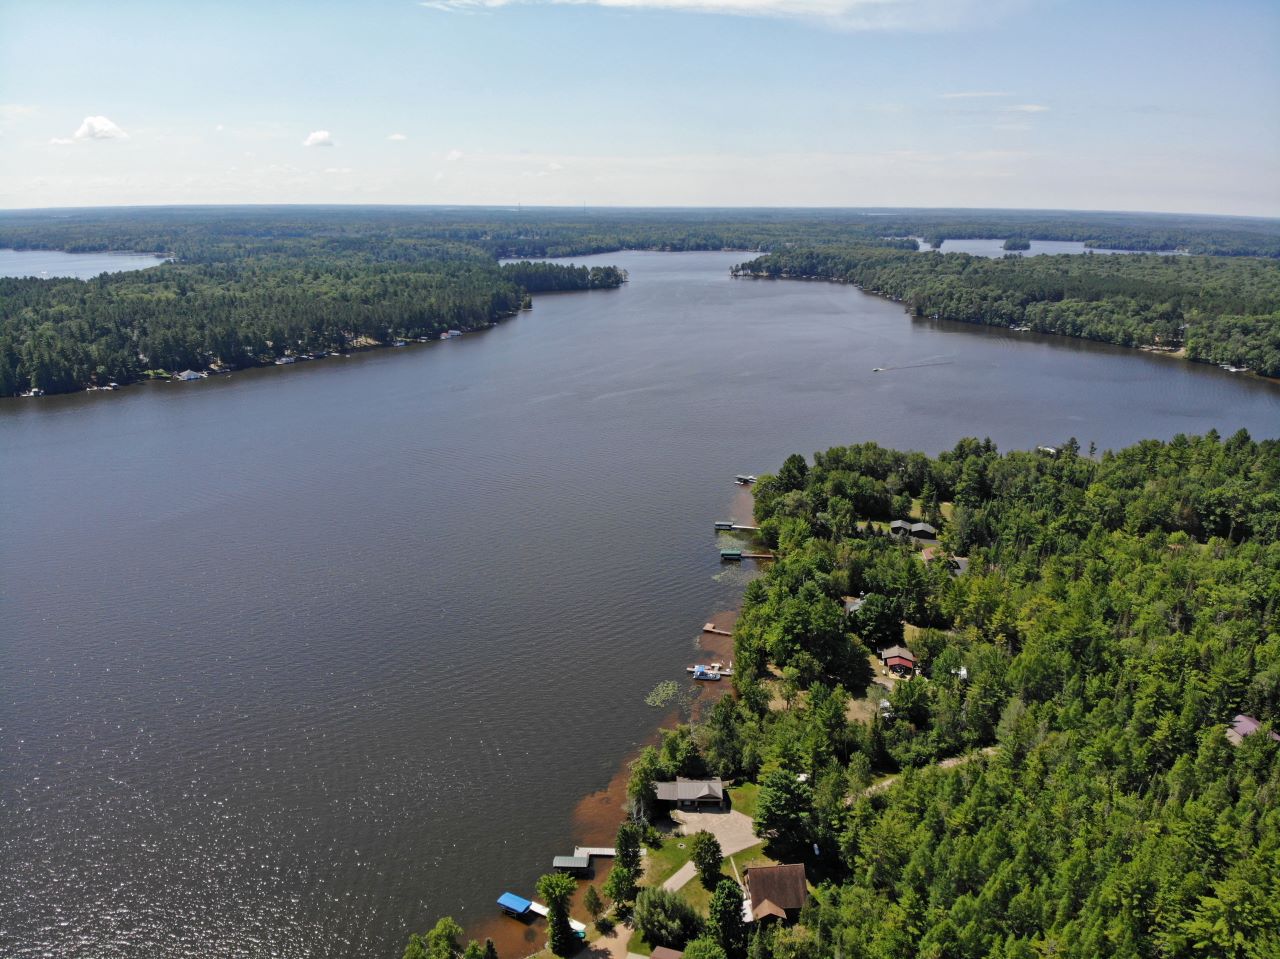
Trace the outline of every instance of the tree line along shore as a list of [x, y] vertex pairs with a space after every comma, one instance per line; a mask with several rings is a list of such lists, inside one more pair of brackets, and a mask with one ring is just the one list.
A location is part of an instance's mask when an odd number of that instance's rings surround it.
[[[1270, 957], [1280, 950], [1280, 605], [1280, 443], [1239, 433], [1143, 442], [1095, 457], [1070, 440], [1060, 447], [1002, 454], [988, 441], [969, 439], [935, 458], [863, 444], [790, 458], [755, 486], [755, 516], [777, 560], [747, 587], [735, 632], [734, 688], [701, 719], [668, 730], [632, 764], [627, 815], [617, 845], [647, 843], [650, 853], [596, 890], [589, 910], [604, 935], [619, 921], [634, 927], [630, 951], [682, 950], [701, 959], [962, 959]], [[671, 835], [659, 782], [709, 779], [730, 783], [734, 814], [749, 816], [758, 846], [727, 857], [704, 837]], [[799, 910], [762, 908], [747, 922], [739, 867], [766, 862], [804, 869]], [[461, 947], [416, 936], [406, 959], [456, 959]], [[927, 516], [937, 539], [892, 535], [890, 519]], [[700, 879], [680, 885], [669, 880], [676, 860], [692, 862]], [[579, 948], [560, 932], [549, 951], [566, 956]]]
[[[1272, 376], [1280, 375], [1280, 223], [1233, 218], [991, 211], [602, 211], [433, 210], [417, 208], [231, 207], [0, 213], [0, 248], [161, 252], [171, 261], [147, 270], [98, 276], [94, 280], [0, 278], [0, 397], [29, 391], [64, 392], [133, 381], [152, 371], [239, 367], [273, 362], [284, 357], [482, 328], [516, 312], [536, 293], [616, 287], [626, 280], [619, 269], [500, 260], [580, 255], [619, 250], [750, 250], [764, 255], [737, 268], [741, 275], [838, 279], [903, 301], [916, 314], [1032, 329], [1166, 351]], [[949, 237], [1003, 237], [1016, 249], [1028, 238], [1070, 240], [1134, 250], [1180, 249], [1205, 256], [1068, 256], [986, 259], [959, 254], [917, 253], [915, 235], [936, 244]]]

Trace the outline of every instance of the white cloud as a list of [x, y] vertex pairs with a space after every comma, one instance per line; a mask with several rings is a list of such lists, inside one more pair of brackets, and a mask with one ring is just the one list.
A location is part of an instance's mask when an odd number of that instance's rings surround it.
[[326, 174], [349, 174], [353, 172], [352, 168], [346, 167], [332, 167], [326, 168], [322, 171]]
[[391, 141], [404, 141], [408, 139], [406, 135], [402, 133], [397, 132], [389, 135], [387, 139]]
[[766, 17], [822, 21], [841, 28], [857, 30], [927, 30], [974, 26], [1025, 4], [1025, 0], [420, 0], [420, 6], [444, 12], [474, 14], [517, 5], [549, 5], [594, 6], [617, 9], [638, 10], [642, 9], [756, 17]]
[[1012, 94], [1004, 92], [976, 91], [974, 92], [952, 92], [944, 93], [939, 96], [943, 99], [969, 99], [992, 98], [999, 98], [1012, 96]]
[[332, 147], [334, 144], [331, 133], [326, 130], [317, 130], [310, 133], [301, 144], [306, 147]]
[[86, 116], [71, 138], [76, 141], [127, 139], [129, 135], [106, 116]]
[[49, 140], [50, 145], [71, 145], [76, 142], [73, 138], [62, 138], [56, 137]]
[[222, 124], [217, 124], [215, 127], [215, 132], [222, 132], [225, 130], [225, 126]]
[[1047, 106], [1039, 104], [1021, 104], [1012, 106], [1005, 107], [1006, 112], [1033, 114], [1047, 112], [1051, 109]]
[[445, 158], [447, 162], [455, 162], [463, 158], [463, 152], [455, 148], [449, 151]]

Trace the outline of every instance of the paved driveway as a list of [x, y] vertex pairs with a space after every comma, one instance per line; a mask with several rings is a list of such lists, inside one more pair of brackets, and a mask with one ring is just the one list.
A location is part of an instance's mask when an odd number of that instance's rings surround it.
[[727, 857], [758, 844], [763, 841], [753, 833], [753, 819], [735, 810], [707, 811], [694, 811], [676, 810], [671, 813], [671, 818], [678, 823], [680, 834], [689, 835], [704, 830], [714, 835], [718, 841], [723, 855]]

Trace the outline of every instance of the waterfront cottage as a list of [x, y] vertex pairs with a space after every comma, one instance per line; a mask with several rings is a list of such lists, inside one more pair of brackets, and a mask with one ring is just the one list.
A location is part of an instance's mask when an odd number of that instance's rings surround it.
[[744, 874], [751, 919], [757, 922], [767, 919], [786, 921], [794, 920], [807, 901], [807, 882], [803, 864], [781, 864], [748, 868]]
[[675, 782], [655, 782], [656, 798], [660, 801], [669, 803], [678, 808], [695, 808], [703, 806], [715, 806], [720, 807], [724, 806], [725, 792], [723, 782], [720, 778], [704, 779], [688, 779], [679, 776]]

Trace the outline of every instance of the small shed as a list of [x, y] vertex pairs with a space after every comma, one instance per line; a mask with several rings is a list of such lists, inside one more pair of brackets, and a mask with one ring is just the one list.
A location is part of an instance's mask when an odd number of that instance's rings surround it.
[[580, 876], [590, 870], [590, 856], [569, 856], [561, 855], [553, 858], [553, 868], [558, 871]]

